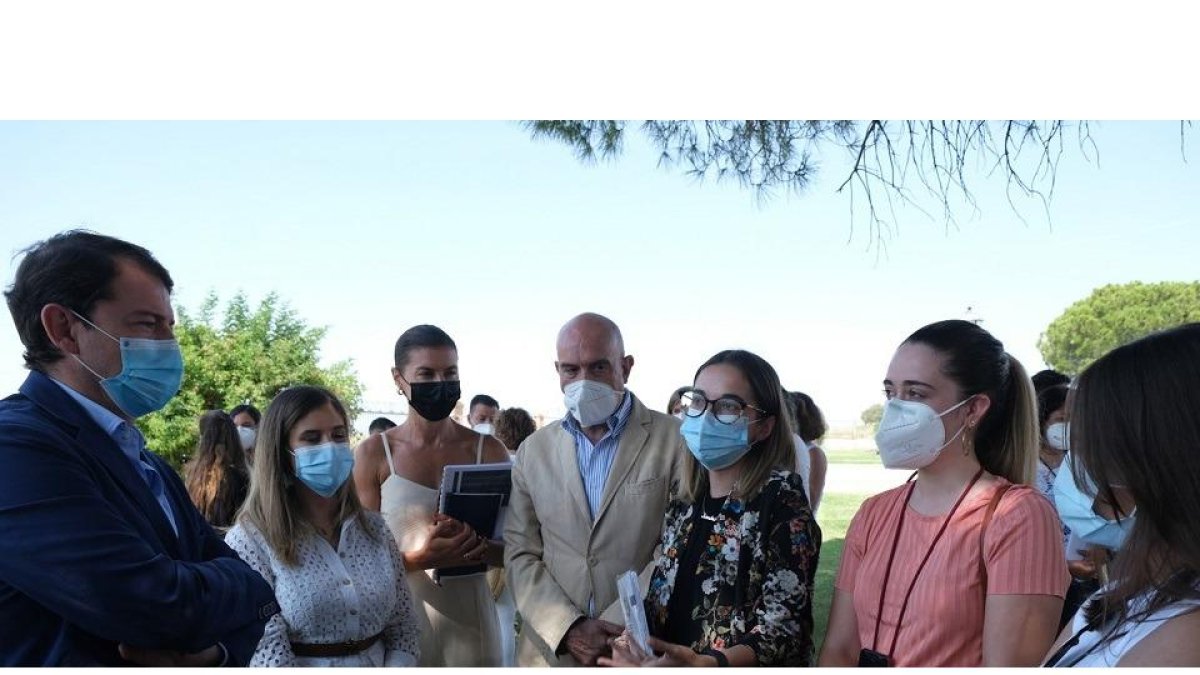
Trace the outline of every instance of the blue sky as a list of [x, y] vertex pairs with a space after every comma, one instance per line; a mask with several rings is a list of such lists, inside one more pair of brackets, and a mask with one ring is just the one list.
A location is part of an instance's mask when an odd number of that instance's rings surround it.
[[[1006, 202], [1001, 178], [975, 175], [979, 214], [962, 209], [957, 229], [910, 208], [898, 208], [896, 231], [881, 249], [872, 245], [862, 221], [851, 231], [848, 197], [834, 192], [847, 168], [841, 155], [824, 155], [821, 176], [802, 196], [781, 195], [762, 204], [733, 184], [697, 183], [675, 169], [655, 167], [655, 154], [635, 135], [618, 161], [584, 166], [559, 144], [535, 140], [512, 122], [140, 122], [118, 123], [0, 122], [0, 250], [10, 284], [15, 251], [65, 228], [84, 226], [137, 242], [153, 250], [177, 279], [176, 303], [194, 308], [211, 289], [226, 298], [240, 288], [254, 301], [275, 290], [312, 324], [329, 326], [323, 359], [353, 358], [370, 400], [395, 398], [388, 371], [394, 338], [415, 323], [435, 323], [458, 341], [465, 397], [481, 391], [548, 416], [563, 412], [552, 363], [555, 332], [564, 320], [581, 311], [605, 312], [620, 324], [636, 363], [629, 387], [658, 409], [674, 387], [689, 383], [696, 366], [717, 350], [743, 346], [774, 363], [788, 387], [811, 393], [833, 421], [847, 422], [880, 398], [880, 382], [893, 349], [906, 335], [929, 321], [963, 316], [968, 305], [1031, 371], [1042, 367], [1036, 339], [1055, 316], [1100, 285], [1132, 281], [1197, 280], [1200, 206], [1199, 142], [1187, 143], [1190, 164], [1181, 157], [1178, 123], [1103, 122], [1092, 125], [1100, 160], [1087, 163], [1068, 140], [1048, 220], [1036, 202], [1017, 201], [1023, 221]], [[0, 388], [11, 392], [23, 378], [15, 329], [6, 320], [0, 330]]]

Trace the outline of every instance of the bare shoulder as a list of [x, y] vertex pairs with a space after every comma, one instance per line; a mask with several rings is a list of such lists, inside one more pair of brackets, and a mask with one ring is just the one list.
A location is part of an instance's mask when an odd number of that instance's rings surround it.
[[1200, 642], [1195, 637], [1200, 634], [1200, 607], [1195, 607], [1190, 612], [1169, 619], [1140, 641], [1116, 664], [1121, 667], [1138, 666], [1200, 666]]
[[381, 432], [369, 436], [361, 441], [354, 449], [355, 476], [376, 475], [381, 476], [386, 473], [390, 473], [383, 448], [383, 444], [380, 438]]
[[509, 462], [511, 458], [508, 451], [503, 444], [499, 440], [492, 436], [485, 436], [483, 451], [483, 456], [484, 460], [490, 463], [505, 462]]

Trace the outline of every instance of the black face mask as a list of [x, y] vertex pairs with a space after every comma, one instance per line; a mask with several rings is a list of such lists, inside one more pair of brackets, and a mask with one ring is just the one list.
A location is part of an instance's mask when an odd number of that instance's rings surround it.
[[449, 381], [410, 383], [411, 394], [409, 398], [409, 405], [423, 418], [433, 423], [445, 419], [450, 415], [461, 396], [460, 381]]

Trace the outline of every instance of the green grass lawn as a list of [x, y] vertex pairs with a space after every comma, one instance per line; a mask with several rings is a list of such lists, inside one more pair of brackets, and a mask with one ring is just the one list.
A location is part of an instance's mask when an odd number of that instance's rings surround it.
[[[813, 605], [814, 629], [814, 645], [818, 652], [824, 640], [829, 612], [834, 590], [833, 585], [842, 553], [845, 534], [850, 521], [863, 501], [872, 495], [866, 494], [827, 494], [823, 497], [818, 517], [818, 523], [822, 531], [822, 544], [820, 552], [820, 560], [816, 576]], [[877, 456], [873, 453], [869, 453], [872, 462], [878, 462]]]
[[829, 464], [863, 464], [880, 465], [879, 455], [872, 449], [831, 450], [824, 447]]

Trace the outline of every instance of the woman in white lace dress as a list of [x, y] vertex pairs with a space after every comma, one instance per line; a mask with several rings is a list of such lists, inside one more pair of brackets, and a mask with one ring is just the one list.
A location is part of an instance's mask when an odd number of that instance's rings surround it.
[[349, 479], [354, 461], [348, 442], [349, 425], [345, 409], [333, 394], [321, 388], [304, 386], [283, 390], [270, 405], [259, 430], [251, 491], [236, 524], [226, 536], [226, 542], [273, 586], [281, 611], [269, 620], [250, 666], [413, 666], [419, 655], [419, 626], [399, 551], [380, 515], [362, 510]]

